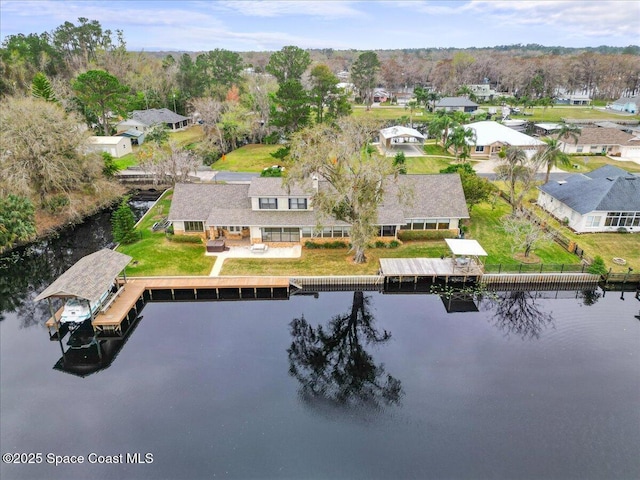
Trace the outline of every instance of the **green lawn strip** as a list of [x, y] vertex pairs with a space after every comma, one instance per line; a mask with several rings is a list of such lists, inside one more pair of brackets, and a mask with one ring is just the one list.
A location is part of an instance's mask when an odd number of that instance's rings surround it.
[[[502, 217], [510, 213], [511, 208], [505, 201], [498, 199], [493, 210], [490, 203], [483, 203], [475, 206], [471, 213], [471, 220], [468, 233], [466, 238], [475, 239], [480, 243], [488, 254], [485, 263], [490, 264], [516, 264], [521, 263], [514, 259], [509, 236], [502, 230], [501, 223]], [[551, 241], [535, 250], [535, 253], [544, 264], [580, 264], [580, 258], [568, 252], [557, 243]]]
[[265, 168], [273, 165], [278, 164], [278, 160], [269, 155], [279, 149], [280, 145], [272, 145], [250, 144], [235, 150], [227, 154], [212, 165], [212, 169], [216, 170], [225, 171], [260, 172]]
[[297, 275], [312, 276], [335, 275], [373, 275], [377, 273], [380, 267], [379, 258], [386, 258], [439, 257], [448, 252], [444, 240], [430, 242], [407, 242], [396, 248], [372, 248], [366, 250], [367, 263], [358, 265], [354, 264], [352, 260], [353, 254], [345, 249], [302, 249], [302, 256], [298, 259], [228, 259], [224, 262], [221, 274], [229, 276], [238, 275]]
[[405, 164], [407, 167], [407, 173], [412, 174], [437, 174], [442, 169], [447, 167], [454, 162], [453, 157], [406, 157]]
[[608, 157], [600, 156], [587, 156], [571, 155], [570, 158], [572, 163], [580, 166], [580, 168], [576, 170], [579, 173], [592, 171], [605, 165], [612, 165], [622, 169], [628, 172], [633, 172], [640, 173], [640, 164], [630, 161], [622, 161], [614, 160]]
[[524, 109], [521, 106], [522, 113], [518, 114], [511, 113], [511, 118], [516, 119], [524, 119], [533, 122], [560, 122], [564, 119], [589, 119], [604, 120], [637, 119], [637, 116], [623, 116], [610, 112], [585, 106], [565, 107], [559, 106], [545, 108], [541, 107], [528, 108]]
[[114, 161], [115, 164], [119, 170], [123, 170], [137, 165], [138, 161], [136, 157], [134, 152], [132, 152], [123, 156], [119, 158], [115, 158]]
[[199, 125], [193, 125], [188, 128], [184, 130], [180, 130], [175, 132], [169, 132], [169, 139], [176, 142], [181, 146], [185, 146], [202, 141], [204, 136], [203, 128]]

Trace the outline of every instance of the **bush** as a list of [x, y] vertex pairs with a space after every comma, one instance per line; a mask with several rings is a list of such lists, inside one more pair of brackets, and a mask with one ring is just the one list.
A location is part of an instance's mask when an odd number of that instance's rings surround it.
[[377, 248], [384, 248], [386, 247], [386, 243], [385, 242], [381, 240], [377, 240], [374, 245], [376, 249]]
[[200, 236], [192, 235], [167, 235], [168, 240], [177, 243], [191, 243], [195, 244], [202, 243], [202, 239]]
[[400, 230], [398, 233], [398, 237], [401, 241], [424, 240], [439, 240], [447, 238], [455, 238], [457, 234], [453, 231], [449, 230]]
[[338, 249], [347, 248], [350, 246], [346, 242], [342, 241], [321, 242], [321, 243], [310, 241], [305, 241], [304, 247], [310, 249]]
[[592, 274], [601, 275], [606, 275], [607, 271], [604, 261], [601, 256], [596, 256], [590, 266], [588, 267], [587, 272]]
[[62, 194], [60, 195], [53, 196], [43, 201], [42, 204], [43, 209], [52, 214], [56, 214], [60, 212], [64, 207], [68, 206], [70, 202], [68, 197]]
[[400, 246], [400, 242], [397, 240], [393, 240], [387, 244], [387, 248], [396, 248]]

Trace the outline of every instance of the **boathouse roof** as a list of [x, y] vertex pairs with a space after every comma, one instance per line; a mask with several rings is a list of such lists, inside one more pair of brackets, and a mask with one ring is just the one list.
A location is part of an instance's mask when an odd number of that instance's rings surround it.
[[67, 270], [34, 299], [38, 301], [51, 297], [76, 297], [88, 300], [92, 303], [98, 301], [103, 293], [113, 284], [114, 280], [132, 259], [132, 257], [109, 249], [103, 249], [82, 258]]

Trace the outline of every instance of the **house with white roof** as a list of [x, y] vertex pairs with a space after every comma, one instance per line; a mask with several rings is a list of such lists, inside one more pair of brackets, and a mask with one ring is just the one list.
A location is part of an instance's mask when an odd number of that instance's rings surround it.
[[[310, 240], [327, 241], [350, 238], [350, 224], [330, 218], [319, 217], [313, 206], [313, 197], [316, 192], [332, 188], [327, 181], [314, 179], [303, 185], [295, 185], [289, 190], [285, 189], [280, 178], [256, 177], [248, 184], [176, 184], [168, 219], [172, 223], [175, 233], [200, 235], [210, 239], [224, 238], [238, 242], [257, 243], [279, 243], [294, 244]], [[434, 175], [400, 175], [394, 182], [390, 176], [386, 181], [383, 202], [379, 205], [377, 222], [379, 238], [397, 238], [398, 230], [451, 230], [457, 235], [460, 219], [470, 218], [459, 174]], [[400, 200], [400, 191], [411, 191], [410, 198], [404, 202]]]
[[115, 158], [119, 158], [127, 154], [132, 153], [132, 146], [131, 139], [123, 136], [91, 136], [88, 140], [88, 145], [87, 147], [89, 151], [106, 152], [110, 154]]
[[498, 154], [503, 147], [518, 147], [524, 150], [530, 159], [544, 143], [540, 140], [493, 121], [481, 121], [465, 125], [463, 128], [473, 130], [475, 134], [475, 139], [474, 148], [471, 148], [470, 157], [485, 157]]
[[573, 174], [560, 181], [554, 180], [539, 187], [538, 205], [579, 233], [596, 232], [615, 232], [621, 229], [635, 233], [640, 232], [640, 176], [634, 175], [614, 166], [606, 165], [591, 172], [583, 174]]
[[622, 97], [618, 99], [611, 104], [606, 107], [618, 111], [632, 113], [640, 113], [640, 94], [632, 97]]

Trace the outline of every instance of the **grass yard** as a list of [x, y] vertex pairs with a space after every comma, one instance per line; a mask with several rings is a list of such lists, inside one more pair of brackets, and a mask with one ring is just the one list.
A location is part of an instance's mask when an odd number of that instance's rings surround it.
[[302, 249], [302, 256], [298, 259], [226, 259], [220, 275], [305, 275], [309, 276], [338, 275], [373, 275], [379, 271], [379, 258], [434, 257], [439, 257], [449, 251], [444, 240], [430, 242], [406, 242], [398, 248], [374, 248], [366, 250], [367, 260], [365, 264], [355, 265], [352, 260], [353, 253], [347, 253], [348, 249]]
[[440, 170], [445, 168], [455, 161], [455, 157], [407, 157], [405, 160], [408, 174], [437, 174]]
[[628, 172], [640, 173], [640, 164], [630, 161], [622, 161], [614, 160], [608, 157], [600, 156], [575, 156], [571, 155], [571, 162], [580, 166], [576, 171], [579, 173], [592, 171], [605, 165], [612, 165], [620, 168]]
[[160, 200], [144, 217], [136, 229], [140, 233], [141, 239], [132, 244], [118, 246], [117, 251], [131, 256], [133, 260], [127, 267], [126, 271], [129, 276], [168, 276], [191, 275], [209, 275], [216, 257], [204, 257], [205, 248], [204, 244], [192, 244], [172, 242], [167, 239], [164, 232], [152, 232], [151, 228], [153, 224], [167, 215], [171, 200], [171, 194], [168, 190]]
[[199, 142], [203, 140], [204, 134], [202, 127], [199, 125], [192, 125], [186, 129], [174, 132], [169, 132], [169, 139], [176, 142], [182, 146], [187, 146]]
[[[359, 117], [367, 116], [367, 117], [382, 121], [386, 121], [395, 120], [404, 117], [411, 118], [410, 110], [400, 106], [383, 106], [373, 107], [368, 112], [364, 106], [356, 105], [352, 105], [352, 116]], [[425, 122], [430, 118], [431, 114], [426, 114], [423, 112], [414, 110], [413, 119], [414, 124]], [[422, 115], [418, 115], [418, 113], [422, 113]]]
[[277, 159], [273, 158], [270, 154], [279, 149], [279, 145], [250, 144], [235, 150], [227, 154], [224, 159], [220, 159], [212, 165], [213, 170], [250, 172], [261, 172], [265, 167], [269, 167], [278, 163]]
[[[476, 239], [488, 253], [486, 264], [510, 264], [519, 263], [513, 256], [511, 249], [511, 243], [508, 236], [501, 228], [501, 218], [511, 212], [511, 208], [503, 199], [498, 199], [493, 210], [490, 203], [483, 203], [475, 206], [471, 213], [471, 219], [468, 234], [465, 238]], [[535, 253], [540, 259], [543, 264], [577, 264], [581, 262], [577, 256], [568, 252], [555, 242], [550, 241], [544, 245], [535, 249]]]
[[523, 119], [534, 122], [560, 122], [564, 119], [589, 119], [602, 120], [639, 119], [640, 116], [624, 116], [618, 115], [610, 111], [603, 110], [586, 106], [556, 106], [546, 108], [546, 110], [542, 107], [525, 108], [521, 114], [512, 114], [511, 117], [515, 119]]
[[[137, 165], [138, 161], [136, 157], [135, 151], [119, 158], [114, 159], [115, 164], [119, 170], [123, 170]], [[133, 147], [136, 148], [138, 147]]]

